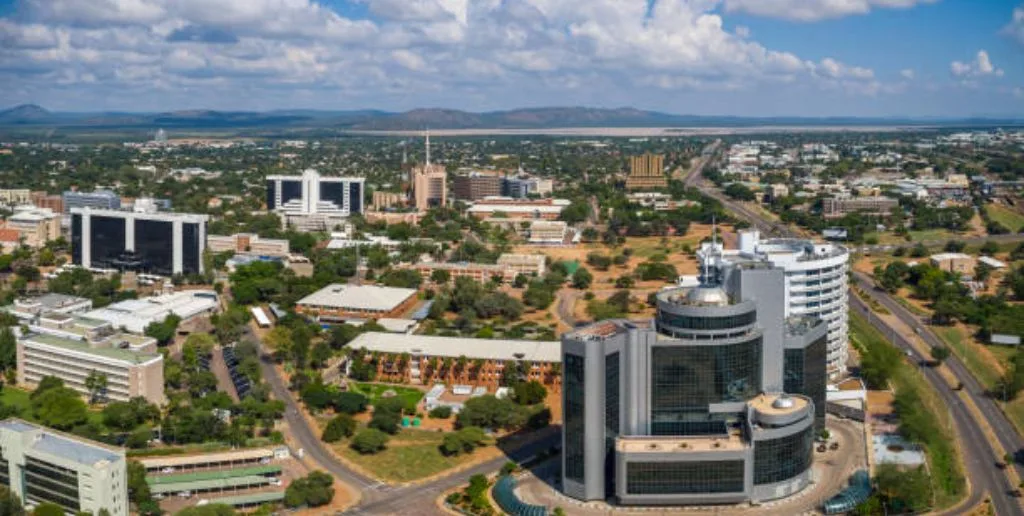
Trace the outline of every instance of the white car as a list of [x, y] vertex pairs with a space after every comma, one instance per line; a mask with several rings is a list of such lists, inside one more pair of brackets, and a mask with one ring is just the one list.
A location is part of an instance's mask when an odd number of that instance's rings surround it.
[[189, 498], [192, 496], [191, 495], [190, 491], [183, 491], [178, 493], [178, 496], [182, 498]]
[[175, 468], [171, 467], [166, 467], [162, 469], [161, 472], [166, 474], [175, 472]]

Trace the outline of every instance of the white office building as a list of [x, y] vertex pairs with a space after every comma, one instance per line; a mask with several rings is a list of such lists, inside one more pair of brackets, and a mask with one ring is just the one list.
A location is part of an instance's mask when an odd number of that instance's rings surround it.
[[67, 514], [89, 513], [98, 515], [103, 509], [112, 516], [127, 516], [129, 512], [127, 477], [127, 464], [124, 451], [95, 442], [57, 432], [47, 428], [12, 418], [0, 422], [0, 483], [6, 486], [28, 506], [37, 506], [44, 503], [54, 503], [62, 507]]
[[271, 175], [266, 178], [267, 193], [266, 202], [268, 210], [277, 212], [287, 224], [301, 229], [316, 230], [331, 229], [352, 214], [364, 213], [364, 205], [365, 179], [360, 177], [327, 177], [320, 175], [315, 169], [307, 169], [299, 176]]
[[800, 315], [817, 317], [828, 323], [827, 348], [827, 369], [830, 377], [834, 378], [844, 373], [848, 356], [848, 272], [849, 252], [845, 247], [831, 243], [821, 243], [799, 239], [761, 239], [758, 230], [743, 230], [738, 233], [738, 250], [726, 250], [718, 243], [704, 243], [697, 257], [704, 263], [710, 260], [709, 265], [715, 267], [745, 261], [767, 262], [784, 269], [786, 289], [784, 293], [787, 317]]

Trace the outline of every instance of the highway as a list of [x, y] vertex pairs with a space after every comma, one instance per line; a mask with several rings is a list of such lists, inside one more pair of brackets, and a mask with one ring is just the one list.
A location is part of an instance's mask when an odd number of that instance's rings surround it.
[[[972, 492], [964, 507], [969, 507], [979, 502], [987, 495], [991, 498], [993, 508], [999, 516], [1022, 514], [1019, 502], [1009, 493], [1017, 487], [1012, 485], [996, 464], [1002, 461], [1002, 454], [993, 449], [981, 427], [957, 395], [934, 368], [923, 367], [924, 375], [949, 409], [954, 422]], [[964, 385], [963, 391], [974, 402], [990, 425], [1001, 445], [1012, 453], [1024, 448], [1024, 441], [1012, 424], [958, 358], [954, 355], [945, 361], [953, 375]], [[721, 202], [729, 211], [746, 220], [763, 234], [784, 237], [800, 237], [797, 233], [784, 225], [763, 219], [759, 214], [722, 194], [696, 173], [690, 173], [684, 180], [686, 185], [700, 189], [704, 194]], [[861, 273], [854, 273], [854, 282], [908, 326], [919, 330], [920, 337], [931, 347], [944, 345], [924, 322], [884, 292], [876, 289], [872, 279]], [[868, 318], [872, 325], [884, 334], [893, 336], [894, 344], [916, 358], [916, 353], [904, 337], [892, 329], [881, 319], [873, 315], [860, 299], [850, 293], [850, 307]], [[990, 239], [1000, 241], [1020, 241], [1018, 234], [974, 239], [980, 243]], [[1017, 472], [1024, 474], [1024, 468], [1016, 464]]]

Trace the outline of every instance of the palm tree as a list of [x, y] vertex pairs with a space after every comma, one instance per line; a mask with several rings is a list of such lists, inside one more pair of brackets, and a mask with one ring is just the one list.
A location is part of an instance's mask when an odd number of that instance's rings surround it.
[[465, 376], [468, 362], [468, 358], [464, 355], [460, 355], [457, 360], [457, 371], [460, 378], [460, 381], [464, 381]]
[[484, 359], [474, 359], [472, 364], [473, 376], [475, 380], [479, 380], [482, 369], [485, 363]]

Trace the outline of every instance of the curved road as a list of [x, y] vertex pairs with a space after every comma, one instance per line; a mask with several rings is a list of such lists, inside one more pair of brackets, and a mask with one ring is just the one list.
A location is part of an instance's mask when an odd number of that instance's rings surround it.
[[[922, 369], [926, 378], [949, 409], [961, 444], [967, 476], [972, 488], [968, 502], [976, 504], [987, 495], [991, 498], [993, 508], [998, 515], [1013, 515], [1022, 514], [1020, 502], [1009, 494], [1017, 486], [1011, 486], [1006, 476], [996, 465], [1002, 458], [988, 441], [983, 430], [963, 403], [936, 370], [926, 367]], [[1024, 448], [1024, 440], [995, 403], [957, 357], [951, 356], [947, 361], [948, 368], [964, 386], [964, 391], [976, 405], [990, 425], [1002, 446], [1012, 453]], [[765, 220], [760, 215], [723, 195], [705, 181], [695, 171], [685, 178], [686, 185], [700, 189], [704, 194], [716, 199], [732, 212], [747, 220], [756, 228], [767, 234], [789, 237], [799, 236], [788, 227]], [[874, 284], [866, 275], [854, 272], [854, 282], [908, 326], [920, 329], [920, 336], [928, 345], [934, 347], [942, 344], [925, 323], [885, 293], [874, 289]], [[894, 335], [894, 344], [916, 358], [916, 352], [899, 332], [891, 331], [881, 319], [872, 316], [870, 311], [856, 296], [850, 293], [850, 306], [869, 318], [870, 322], [885, 335]], [[1021, 235], [999, 235], [985, 238], [973, 239], [982, 242], [989, 239], [1004, 242], [1021, 241]], [[1017, 473], [1024, 473], [1024, 468], [1017, 464]]]
[[[503, 456], [429, 482], [412, 485], [394, 486], [382, 483], [353, 470], [335, 458], [326, 448], [302, 414], [298, 403], [278, 374], [269, 357], [264, 356], [261, 362], [263, 375], [270, 385], [275, 398], [284, 401], [286, 405], [285, 419], [295, 440], [308, 456], [330, 473], [351, 487], [360, 497], [359, 503], [345, 514], [388, 515], [392, 514], [423, 515], [445, 514], [435, 506], [437, 497], [444, 491], [465, 484], [473, 474], [488, 474], [496, 471], [509, 460], [520, 462], [560, 443], [560, 434], [532, 443], [510, 452]], [[259, 341], [250, 331], [249, 337]]]

